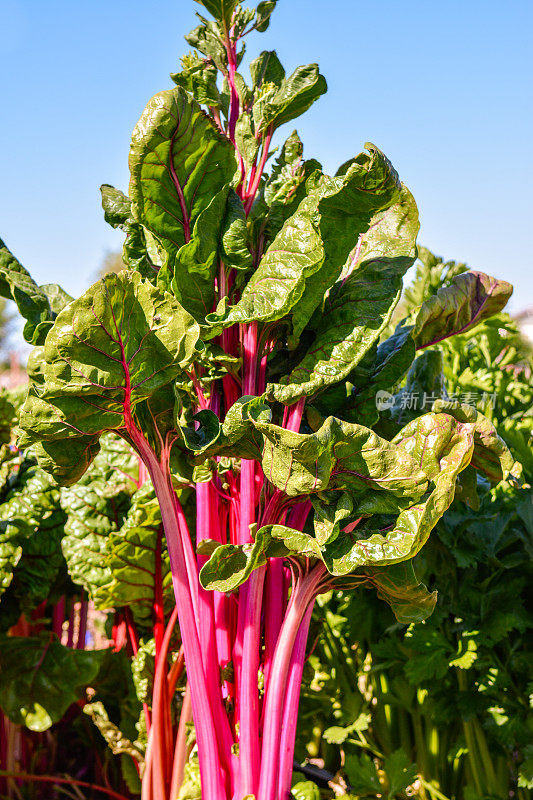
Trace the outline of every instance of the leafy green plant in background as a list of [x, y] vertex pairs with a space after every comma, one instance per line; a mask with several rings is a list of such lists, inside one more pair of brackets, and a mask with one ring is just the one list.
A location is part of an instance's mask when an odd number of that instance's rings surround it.
[[[176, 87], [152, 97], [134, 131], [130, 152], [130, 197], [105, 184], [101, 195], [107, 222], [125, 231], [124, 271], [98, 281], [77, 301], [55, 286], [39, 287], [5, 246], [0, 251], [0, 291], [14, 299], [26, 320], [25, 335], [35, 347], [30, 368], [31, 385], [20, 415], [20, 448], [30, 449], [39, 466], [57, 480], [67, 515], [62, 547], [71, 575], [101, 607], [126, 604], [123, 621], [136, 659], [132, 676], [149, 740], [142, 758], [142, 720], [132, 733], [112, 720], [98, 696], [87, 710], [116, 753], [129, 753], [139, 766], [144, 800], [197, 796], [200, 781], [203, 800], [281, 800], [290, 794], [297, 712], [311, 614], [316, 597], [341, 588], [374, 587], [401, 622], [418, 622], [430, 615], [436, 599], [416, 577], [412, 561], [460, 490], [467, 492], [477, 471], [496, 484], [519, 475], [512, 456], [488, 419], [460, 404], [434, 408], [389, 432], [376, 404], [377, 392], [388, 393], [409, 369], [416, 352], [472, 327], [503, 309], [512, 287], [475, 271], [457, 275], [445, 290], [423, 303], [387, 337], [386, 332], [401, 293], [402, 277], [415, 260], [418, 213], [414, 200], [383, 153], [373, 145], [327, 177], [316, 160], [305, 161], [297, 132], [290, 135], [266, 174], [276, 129], [305, 112], [327, 87], [315, 64], [298, 68], [288, 77], [274, 52], [264, 52], [251, 62], [249, 84], [239, 72], [245, 35], [267, 29], [275, 1], [244, 10], [234, 2], [202, 0], [213, 20], [204, 19], [186, 39], [193, 48], [173, 77]], [[140, 464], [136, 489], [118, 458], [104, 460], [110, 434], [120, 436]], [[392, 753], [387, 766], [393, 788], [413, 779], [413, 769]], [[187, 683], [178, 723], [171, 701], [185, 659]], [[176, 609], [165, 615], [165, 593], [173, 584]], [[187, 731], [192, 712], [196, 751], [191, 758]], [[149, 620], [154, 646], [137, 638]], [[177, 619], [183, 651], [173, 635]], [[169, 556], [163, 553], [161, 525]]]
[[[451, 507], [439, 521], [427, 546], [414, 561], [417, 573], [439, 593], [436, 609], [422, 625], [400, 627], [371, 595], [338, 593], [316, 611], [325, 626], [310, 661], [310, 690], [305, 688], [300, 719], [302, 735], [297, 757], [321, 757], [328, 771], [339, 773], [351, 790], [370, 797], [388, 790], [391, 757], [417, 769], [417, 796], [431, 798], [526, 798], [532, 783], [530, 748], [532, 719], [529, 706], [531, 653], [528, 643], [532, 622], [528, 605], [532, 549], [531, 447], [533, 430], [531, 411], [531, 349], [507, 314], [499, 314], [468, 332], [427, 351], [396, 393], [393, 410], [382, 415], [381, 425], [390, 428], [424, 412], [420, 407], [424, 392], [464, 396], [491, 417], [500, 433], [523, 460], [526, 483], [522, 488], [506, 481], [493, 488], [483, 479], [462, 484]], [[416, 281], [405, 291], [401, 306], [405, 314], [447, 286], [466, 266], [442, 261], [421, 247]]]

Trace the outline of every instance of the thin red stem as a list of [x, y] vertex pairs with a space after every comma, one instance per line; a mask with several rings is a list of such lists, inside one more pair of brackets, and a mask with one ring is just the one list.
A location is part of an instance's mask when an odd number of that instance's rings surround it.
[[55, 776], [43, 775], [33, 775], [22, 772], [9, 772], [0, 770], [0, 776], [7, 778], [14, 778], [25, 781], [48, 782], [48, 783], [63, 784], [78, 786], [101, 792], [118, 800], [129, 800], [125, 796], [107, 787], [67, 777], [64, 778]]

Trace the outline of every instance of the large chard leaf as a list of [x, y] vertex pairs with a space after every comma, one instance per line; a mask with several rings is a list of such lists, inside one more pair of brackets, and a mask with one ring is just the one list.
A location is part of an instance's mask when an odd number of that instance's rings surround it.
[[132, 496], [130, 508], [121, 528], [111, 531], [107, 544], [106, 568], [111, 576], [111, 581], [103, 589], [102, 594], [107, 596], [107, 606], [125, 606], [130, 607], [137, 622], [144, 627], [151, 627], [154, 601], [156, 594], [156, 581], [160, 581], [162, 596], [167, 608], [172, 607], [174, 599], [169, 559], [162, 527], [160, 510], [151, 484], [147, 483]]
[[388, 321], [400, 296], [403, 275], [414, 262], [416, 252], [415, 243], [419, 227], [417, 207], [410, 192], [404, 187], [398, 202], [375, 215], [367, 232], [362, 234], [339, 279], [331, 289], [316, 323], [316, 335], [311, 347], [298, 366], [282, 382], [283, 386], [270, 385], [267, 389], [267, 396], [285, 403], [292, 402], [346, 378], [363, 358], [377, 340]]
[[358, 494], [360, 505], [377, 502], [376, 493], [385, 492], [399, 498], [420, 498], [428, 483], [425, 474], [413, 462], [409, 453], [382, 439], [369, 428], [329, 417], [315, 433], [305, 434], [288, 431], [271, 423], [254, 420], [252, 425], [263, 435], [262, 458], [263, 469], [267, 479], [290, 496], [321, 492], [327, 489], [347, 490], [352, 494]]
[[106, 651], [87, 651], [68, 648], [61, 645], [54, 634], [44, 633], [38, 637], [1, 637], [0, 648], [0, 706], [13, 722], [25, 725], [32, 730], [42, 732], [61, 719], [69, 706], [83, 696], [85, 689], [96, 677]]
[[0, 296], [13, 300], [16, 304], [22, 317], [26, 320], [23, 332], [25, 338], [28, 343], [36, 345], [42, 344], [57, 314], [72, 298], [56, 284], [38, 286], [27, 271], [6, 246], [4, 242], [0, 239]]
[[[470, 464], [474, 445], [473, 435], [470, 427], [459, 424], [447, 414], [426, 414], [406, 426], [391, 443], [406, 451], [431, 482], [429, 494], [419, 502], [401, 511], [392, 525], [386, 516], [380, 528], [372, 518], [346, 536], [340, 536], [324, 548], [324, 560], [328, 569], [332, 574], [341, 575], [349, 574], [359, 567], [394, 563], [413, 557], [425, 543], [431, 531], [454, 499], [457, 475]], [[354, 541], [358, 535], [364, 535], [364, 539]]]
[[56, 477], [65, 482], [76, 480], [87, 466], [97, 450], [97, 440], [103, 430], [122, 430], [129, 425], [138, 404], [148, 399], [176, 378], [193, 357], [199, 333], [198, 325], [170, 294], [163, 292], [137, 274], [124, 272], [108, 275], [61, 312], [47, 338], [44, 353], [43, 386], [34, 385], [21, 412], [20, 425], [23, 432], [21, 447], [39, 441], [36, 451], [44, 467], [49, 468], [55, 461], [58, 465]]
[[430, 492], [419, 501], [407, 508], [402, 509], [391, 525], [390, 516], [383, 516], [381, 524], [379, 515], [364, 522], [350, 533], [341, 535], [324, 545], [322, 556], [329, 571], [335, 575], [347, 575], [361, 567], [396, 563], [413, 557], [425, 543], [431, 531], [453, 500], [457, 475], [470, 464], [474, 446], [473, 434], [470, 427], [458, 423], [447, 414], [427, 414], [414, 421], [400, 432], [391, 444], [408, 453], [418, 468], [430, 481]]
[[177, 254], [181, 247], [189, 241], [199, 215], [210, 203], [212, 199], [232, 178], [236, 169], [234, 149], [228, 139], [221, 135], [197, 103], [180, 87], [158, 93], [150, 100], [133, 133], [129, 162], [131, 173], [130, 190], [133, 217], [155, 235], [163, 245], [168, 254], [170, 267], [174, 268]]
[[471, 427], [474, 438], [474, 450], [472, 458], [472, 464], [478, 471], [486, 476], [492, 483], [497, 483], [511, 475], [518, 477], [520, 466], [515, 460], [505, 442], [498, 434], [493, 424], [473, 406], [443, 399], [436, 401], [433, 405], [433, 411], [447, 414], [454, 418], [460, 425], [467, 425]]
[[397, 201], [400, 187], [396, 173], [381, 152], [369, 144], [371, 155], [361, 154], [350, 167], [345, 175], [332, 178], [315, 174], [307, 180], [308, 195], [300, 204], [297, 210], [285, 223], [265, 254], [236, 305], [228, 309], [222, 300], [216, 312], [206, 318], [213, 327], [213, 335], [234, 322], [276, 321], [291, 313], [294, 335], [298, 337], [318, 305], [322, 302], [325, 292], [339, 276], [348, 256], [361, 234], [366, 232], [374, 215]]
[[418, 313], [413, 332], [413, 336], [417, 349], [427, 347], [458, 333], [465, 333], [483, 320], [501, 311], [506, 304], [513, 291], [513, 286], [506, 281], [493, 278], [480, 272], [469, 271], [457, 275], [449, 285], [442, 288], [425, 302]]

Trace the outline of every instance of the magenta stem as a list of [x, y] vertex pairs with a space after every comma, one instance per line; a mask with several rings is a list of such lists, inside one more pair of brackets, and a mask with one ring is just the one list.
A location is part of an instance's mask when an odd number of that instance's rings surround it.
[[264, 664], [264, 687], [268, 687], [270, 680], [270, 672], [278, 638], [283, 622], [286, 606], [286, 595], [283, 563], [282, 559], [268, 559], [265, 592], [265, 641]]
[[198, 747], [203, 794], [214, 800], [226, 800], [226, 789], [219, 749], [218, 735], [210, 705], [198, 632], [185, 544], [187, 540], [192, 549], [184, 513], [167, 476], [159, 463], [155, 454], [142, 434], [130, 423], [128, 432], [148, 469], [160, 506], [170, 559], [173, 584], [189, 682], [191, 686], [191, 696]]
[[278, 800], [289, 800], [292, 779], [294, 752], [302, 678], [305, 661], [306, 646], [314, 602], [313, 600], [308, 607], [301, 624], [296, 638], [289, 666], [285, 702], [281, 732], [279, 781], [278, 786]]
[[279, 749], [288, 674], [294, 646], [299, 630], [308, 608], [315, 598], [320, 582], [325, 571], [324, 565], [320, 563], [302, 578], [297, 581], [294, 587], [277, 644], [266, 694], [261, 760], [262, 770], [257, 800], [277, 800], [277, 793], [280, 763], [280, 753]]
[[239, 623], [242, 619], [243, 632], [242, 637], [242, 657], [239, 686], [239, 796], [255, 795], [258, 788], [260, 768], [259, 723], [260, 712], [259, 702], [258, 674], [260, 663], [261, 628], [261, 614], [265, 567], [254, 571], [249, 579], [241, 588], [239, 599]]
[[249, 188], [246, 194], [247, 198], [245, 204], [245, 211], [247, 215], [249, 214], [259, 186], [266, 162], [273, 133], [273, 129], [269, 128], [266, 133], [263, 144], [263, 148], [261, 158], [256, 172]]

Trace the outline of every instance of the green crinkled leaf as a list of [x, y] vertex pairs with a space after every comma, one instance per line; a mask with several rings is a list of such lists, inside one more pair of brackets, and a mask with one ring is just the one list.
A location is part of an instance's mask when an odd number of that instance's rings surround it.
[[198, 104], [180, 87], [158, 93], [149, 102], [133, 133], [129, 162], [131, 171], [130, 190], [133, 217], [156, 236], [167, 252], [169, 266], [173, 271], [178, 250], [189, 241], [199, 215], [205, 210], [215, 196], [232, 178], [236, 169], [234, 149], [228, 139], [220, 134]]
[[221, 246], [221, 255], [226, 268], [232, 268], [242, 270], [248, 270], [252, 265], [253, 261], [248, 244], [247, 224], [245, 211], [242, 202], [234, 190], [230, 190], [228, 194], [226, 212], [223, 228]]
[[98, 608], [108, 608], [113, 605], [109, 592], [109, 586], [113, 579], [113, 573], [107, 562], [110, 551], [110, 535], [119, 529], [127, 513], [135, 486], [126, 479], [121, 483], [111, 482], [93, 466], [76, 485], [61, 490], [61, 502], [68, 515], [62, 547], [70, 576], [74, 582], [84, 587]]
[[399, 498], [420, 498], [427, 487], [427, 477], [412, 461], [410, 454], [381, 438], [368, 428], [329, 417], [315, 433], [307, 434], [292, 432], [271, 423], [253, 420], [252, 423], [256, 430], [263, 434], [262, 461], [263, 470], [267, 479], [290, 496], [315, 493], [330, 489], [348, 490], [352, 494], [371, 497], [377, 492], [386, 491]]
[[306, 355], [290, 375], [282, 379], [283, 386], [270, 385], [267, 389], [267, 397], [287, 403], [312, 394], [347, 377], [375, 343], [388, 322], [400, 295], [403, 275], [415, 260], [415, 244], [419, 226], [417, 208], [410, 192], [404, 187], [398, 202], [375, 215], [367, 232], [361, 235], [358, 243], [339, 279], [331, 289], [317, 321], [315, 338]]
[[54, 634], [44, 633], [37, 637], [1, 637], [0, 652], [0, 706], [13, 722], [24, 725], [34, 731], [42, 732], [61, 719], [69, 706], [83, 696], [85, 689], [96, 677], [106, 651], [83, 651], [62, 646]]
[[123, 192], [108, 184], [102, 184], [100, 188], [102, 205], [104, 212], [104, 220], [114, 228], [123, 228], [131, 215], [131, 200]]
[[406, 373], [415, 356], [415, 346], [410, 333], [411, 329], [399, 326], [393, 335], [371, 349], [348, 377], [347, 381], [330, 387], [313, 399], [313, 407], [326, 416], [332, 412], [337, 416], [348, 421], [356, 421], [370, 428], [379, 420], [379, 411], [393, 407], [395, 397], [390, 392]]
[[[412, 558], [425, 543], [431, 531], [454, 499], [457, 475], [470, 463], [473, 451], [473, 434], [469, 427], [457, 423], [446, 414], [427, 414], [417, 419], [401, 431], [392, 443], [409, 453], [418, 467], [432, 482], [430, 493], [415, 504], [401, 511], [392, 525], [386, 516], [376, 531], [376, 521], [371, 520], [355, 529], [353, 533], [338, 538], [324, 547], [323, 559], [330, 573], [337, 575], [346, 575], [363, 566], [391, 564]], [[356, 540], [358, 534], [366, 537]]]
[[[183, 245], [176, 254], [173, 269], [169, 263], [170, 282], [171, 290], [178, 300], [199, 322], [203, 322], [207, 314], [211, 312], [215, 301], [215, 277], [218, 271], [220, 255], [220, 243], [226, 212], [229, 188], [226, 184], [199, 214], [195, 222], [190, 241]], [[160, 273], [159, 280], [164, 280], [164, 270]]]
[[24, 337], [27, 342], [34, 345], [42, 345], [47, 333], [52, 325], [58, 309], [71, 300], [70, 296], [56, 284], [38, 286], [28, 272], [10, 251], [2, 240], [0, 240], [0, 296], [13, 300], [16, 304], [21, 315], [26, 321], [23, 332]]
[[329, 496], [331, 502], [328, 502], [327, 492], [321, 494], [320, 499], [313, 497], [312, 500], [315, 512], [314, 517], [314, 530], [316, 539], [320, 547], [329, 541], [333, 541], [340, 534], [342, 522], [345, 527], [349, 519], [353, 514], [354, 508], [353, 500], [348, 492], [337, 493], [332, 491]]
[[368, 579], [377, 589], [378, 597], [389, 604], [399, 622], [407, 624], [421, 622], [431, 615], [434, 609], [437, 598], [437, 591], [429, 592], [424, 584], [418, 581], [411, 560], [395, 564], [391, 564], [384, 568], [377, 567], [365, 569], [364, 573]]
[[321, 164], [315, 159], [303, 159], [303, 144], [295, 130], [286, 141], [273, 165], [270, 173], [259, 190], [248, 218], [252, 239], [257, 242], [263, 252], [269, 246], [284, 224], [295, 212], [306, 195], [306, 181], [313, 173], [322, 169]]
[[217, 78], [217, 70], [213, 65], [200, 58], [196, 53], [190, 53], [181, 58], [182, 71], [177, 73], [171, 73], [170, 77], [176, 85], [180, 86], [191, 94], [197, 102], [211, 106], [218, 107], [220, 104], [220, 95], [216, 84]]
[[325, 79], [320, 73], [316, 63], [298, 67], [290, 76], [282, 78], [279, 87], [274, 86], [273, 90], [254, 103], [253, 115], [256, 132], [262, 132], [271, 127], [275, 129], [304, 113], [323, 94], [327, 91], [327, 84]]
[[[173, 298], [136, 274], [123, 273], [108, 275], [60, 313], [46, 340], [43, 371], [44, 385], [32, 387], [20, 416], [21, 447], [40, 442], [39, 458], [62, 461], [60, 478], [69, 481], [69, 468], [80, 477], [79, 455], [85, 452], [82, 469], [94, 454], [98, 436], [102, 431], [124, 428], [128, 414], [134, 414], [136, 406], [176, 378], [195, 353], [199, 330], [197, 323]], [[71, 440], [77, 450], [74, 457], [69, 451]]]
[[423, 304], [417, 315], [413, 335], [417, 349], [427, 347], [451, 336], [468, 331], [483, 320], [501, 311], [512, 294], [513, 288], [507, 281], [496, 279], [480, 272], [468, 271], [455, 276], [449, 285], [441, 288]]
[[254, 88], [259, 88], [263, 83], [272, 84], [279, 87], [285, 76], [285, 71], [277, 55], [276, 51], [262, 51], [259, 56], [252, 60], [249, 67]]
[[[227, 68], [227, 53], [223, 42], [221, 39], [221, 31], [218, 23], [206, 20], [202, 18], [202, 23], [184, 37], [187, 42], [191, 47], [195, 48], [213, 62], [216, 68], [225, 74]], [[229, 97], [225, 102], [224, 89], [221, 93], [221, 107], [226, 109], [229, 104]]]
[[234, 307], [226, 308], [226, 300], [221, 301], [216, 313], [209, 315], [207, 320], [213, 327], [213, 334], [234, 322], [276, 321], [291, 313], [294, 336], [299, 336], [315, 309], [322, 301], [326, 291], [338, 277], [349, 253], [357, 243], [360, 234], [366, 232], [374, 214], [397, 200], [399, 189], [397, 175], [383, 155], [370, 145], [372, 155], [362, 154], [346, 175], [336, 178], [324, 176], [308, 179], [307, 185], [308, 195], [300, 204], [297, 210], [285, 223], [263, 257], [258, 268], [243, 291], [240, 301]]
[[115, 528], [110, 531], [106, 548], [105, 566], [111, 575], [111, 581], [103, 587], [100, 594], [106, 596], [106, 606], [126, 606], [130, 608], [137, 623], [143, 627], [151, 628], [152, 624], [153, 607], [156, 596], [156, 581], [160, 581], [162, 598], [168, 610], [173, 607], [174, 599], [169, 558], [162, 527], [161, 514], [151, 483], [145, 483], [131, 498], [131, 505], [120, 529]]
[[253, 426], [251, 419], [270, 419], [271, 411], [260, 397], [242, 396], [228, 411], [221, 427], [215, 414], [209, 410], [201, 412], [193, 417], [199, 425], [198, 430], [182, 429], [187, 447], [201, 454], [208, 455], [231, 456], [236, 455], [242, 458], [259, 459], [261, 455], [262, 436]]
[[[470, 427], [458, 423], [446, 414], [429, 414], [417, 419], [403, 430], [393, 442], [412, 457], [410, 471], [416, 471], [416, 464], [426, 477], [432, 480], [431, 492], [415, 504], [401, 510], [393, 524], [386, 516], [380, 529], [375, 527], [379, 517], [361, 525], [348, 533], [342, 532], [321, 547], [315, 538], [283, 526], [265, 526], [257, 532], [253, 551], [255, 564], [260, 562], [260, 550], [267, 551], [271, 539], [281, 539], [288, 552], [322, 559], [331, 575], [342, 576], [358, 571], [363, 567], [386, 565], [404, 561], [415, 556], [427, 539], [431, 531], [453, 500], [457, 475], [469, 464], [473, 450], [473, 435]], [[428, 594], [407, 568], [398, 571], [397, 585], [382, 583], [380, 593], [402, 617], [427, 615], [434, 605], [434, 596]], [[390, 487], [394, 486], [394, 473], [385, 468]], [[407, 598], [402, 598], [402, 592], [407, 592]], [[374, 581], [370, 574], [367, 579]]]
[[236, 545], [226, 544], [215, 548], [209, 559], [200, 570], [200, 582], [204, 588], [224, 592], [231, 592], [246, 581], [254, 569], [266, 565], [266, 558], [264, 552], [264, 543], [261, 537], [258, 537], [255, 543], [248, 545]]
[[42, 470], [27, 463], [22, 464], [6, 500], [0, 507], [0, 593], [10, 585], [14, 595], [25, 610], [30, 611], [46, 598], [53, 582], [62, 564], [61, 543], [66, 518], [59, 504], [59, 491], [53, 484], [49, 475]]
[[[43, 470], [51, 474], [60, 486], [68, 486], [79, 480], [90, 466], [94, 458], [100, 451], [99, 436], [94, 436], [74, 436], [59, 438], [54, 441], [38, 441], [32, 445], [32, 450]], [[55, 406], [41, 402], [38, 407], [44, 418], [48, 414], [56, 414]], [[35, 408], [34, 397], [30, 389], [26, 408]], [[20, 438], [19, 443], [25, 441]]]
[[450, 415], [460, 424], [471, 426], [474, 438], [474, 450], [472, 458], [472, 465], [492, 482], [496, 483], [518, 472], [519, 466], [502, 438], [498, 435], [494, 426], [485, 416], [472, 406], [448, 400], [434, 402], [433, 407], [434, 412], [442, 412]]
[[198, 424], [198, 428], [180, 426], [180, 430], [187, 448], [199, 455], [212, 448], [219, 438], [222, 431], [219, 420], [215, 414], [208, 410], [201, 410], [191, 418]]
[[256, 19], [254, 27], [258, 32], [263, 32], [268, 29], [270, 22], [270, 18], [277, 4], [278, 0], [263, 0], [258, 3], [256, 10]]
[[160, 283], [169, 281], [172, 292], [181, 304], [202, 324], [205, 320], [206, 315], [212, 311], [215, 303], [215, 278], [218, 274], [220, 259], [223, 259], [226, 268], [247, 269], [251, 264], [252, 258], [247, 246], [247, 237], [245, 215], [241, 200], [227, 184], [213, 198], [209, 204], [197, 217], [191, 239], [177, 252], [173, 270], [170, 266], [161, 270], [158, 280]]

